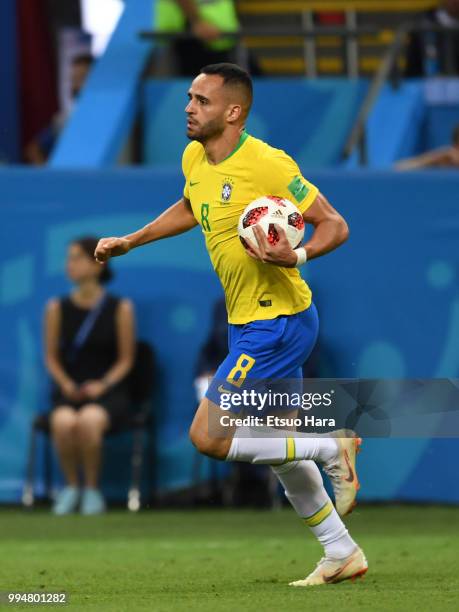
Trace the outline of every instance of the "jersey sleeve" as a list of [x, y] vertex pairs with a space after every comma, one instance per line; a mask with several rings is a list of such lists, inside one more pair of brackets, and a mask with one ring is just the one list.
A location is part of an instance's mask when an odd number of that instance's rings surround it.
[[303, 177], [299, 168], [295, 161], [283, 151], [276, 149], [272, 149], [263, 157], [259, 166], [261, 174], [260, 181], [263, 185], [266, 191], [266, 195], [272, 195], [289, 199], [297, 206], [302, 214], [313, 204], [319, 192], [318, 188]]
[[185, 149], [182, 156], [182, 171], [185, 179], [185, 183], [183, 191], [183, 195], [186, 199], [190, 200], [189, 193], [189, 184], [190, 174], [194, 163], [197, 159], [199, 155], [200, 150], [202, 150], [202, 145], [194, 140], [193, 142], [189, 143]]
[[185, 182], [183, 192], [184, 197], [189, 200], [189, 188], [188, 179], [190, 168], [190, 144], [185, 149], [182, 156], [182, 171], [184, 176]]

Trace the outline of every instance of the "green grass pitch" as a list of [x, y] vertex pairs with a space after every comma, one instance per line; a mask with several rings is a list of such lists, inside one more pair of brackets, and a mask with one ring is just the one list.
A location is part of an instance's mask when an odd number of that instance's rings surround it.
[[[445, 507], [357, 507], [347, 522], [353, 536], [360, 543], [368, 557], [370, 569], [362, 581], [304, 589], [287, 587], [290, 580], [304, 577], [321, 557], [321, 548], [291, 510], [273, 511], [147, 511], [134, 515], [123, 512], [112, 512], [100, 517], [73, 516], [56, 518], [43, 511], [4, 510], [0, 512], [1, 552], [0, 591], [66, 591], [69, 596], [69, 608], [77, 610], [150, 611], [189, 610], [220, 611], [339, 610], [423, 611], [458, 610], [459, 596], [459, 509]], [[31, 609], [26, 605], [9, 605], [10, 609]]]

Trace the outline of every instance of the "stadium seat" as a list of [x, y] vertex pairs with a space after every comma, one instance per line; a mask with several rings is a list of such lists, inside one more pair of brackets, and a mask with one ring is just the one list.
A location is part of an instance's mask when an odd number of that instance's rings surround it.
[[[131, 475], [127, 498], [127, 508], [132, 511], [139, 511], [141, 503], [141, 495], [140, 490], [143, 461], [143, 454], [144, 438], [148, 439], [149, 429], [152, 423], [152, 396], [155, 374], [155, 362], [153, 350], [147, 342], [137, 341], [136, 357], [134, 365], [128, 379], [130, 398], [130, 409], [127, 417], [123, 424], [115, 428], [110, 428], [105, 435], [111, 436], [121, 433], [132, 431], [133, 435], [131, 458]], [[22, 500], [24, 506], [31, 508], [34, 504], [35, 498], [34, 491], [36, 446], [37, 434], [42, 433], [49, 437], [50, 431], [50, 411], [36, 416], [32, 424], [25, 481], [23, 489]], [[45, 445], [44, 455], [44, 479], [47, 499], [51, 498], [51, 458], [49, 445]]]

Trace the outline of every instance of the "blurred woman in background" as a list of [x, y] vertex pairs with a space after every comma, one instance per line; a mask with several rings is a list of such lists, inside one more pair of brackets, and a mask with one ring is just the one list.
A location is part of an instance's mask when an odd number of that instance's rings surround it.
[[[107, 292], [103, 286], [112, 278], [111, 269], [95, 261], [93, 256], [98, 240], [94, 237], [84, 237], [73, 241], [69, 246], [66, 265], [67, 275], [75, 287], [69, 294], [58, 299], [51, 299], [47, 305], [45, 316], [45, 343], [46, 365], [54, 383], [52, 394], [52, 411], [50, 419], [52, 437], [67, 484], [59, 493], [53, 507], [53, 513], [60, 515], [75, 511], [80, 504], [82, 514], [98, 514], [105, 510], [104, 499], [98, 487], [103, 436], [111, 428], [117, 428], [129, 409], [129, 398], [126, 377], [133, 365], [135, 346], [135, 327], [133, 307], [129, 300], [116, 297]], [[79, 471], [80, 465], [83, 473], [83, 488], [80, 488]]]

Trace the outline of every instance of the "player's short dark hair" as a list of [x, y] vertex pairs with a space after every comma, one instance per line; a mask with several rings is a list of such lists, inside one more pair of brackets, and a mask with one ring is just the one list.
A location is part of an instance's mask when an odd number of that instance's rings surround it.
[[84, 65], [88, 67], [92, 66], [94, 62], [94, 57], [89, 53], [82, 53], [77, 55], [72, 58], [72, 64], [75, 65]]
[[[92, 236], [84, 236], [75, 239], [71, 241], [71, 244], [78, 245], [89, 258], [94, 259], [94, 253], [96, 248], [99, 241], [99, 238]], [[103, 269], [99, 277], [100, 282], [104, 284], [108, 283], [113, 277], [113, 272], [111, 268], [107, 262], [103, 265]]]
[[452, 141], [454, 145], [458, 145], [459, 147], [459, 124], [455, 124], [457, 125], [453, 128], [452, 135]]
[[211, 64], [203, 67], [200, 72], [201, 74], [212, 75], [218, 75], [222, 77], [224, 85], [229, 86], [235, 86], [241, 88], [245, 93], [247, 101], [247, 113], [250, 109], [253, 98], [253, 87], [252, 80], [248, 72], [236, 64], [230, 63], [219, 63], [215, 64]]

